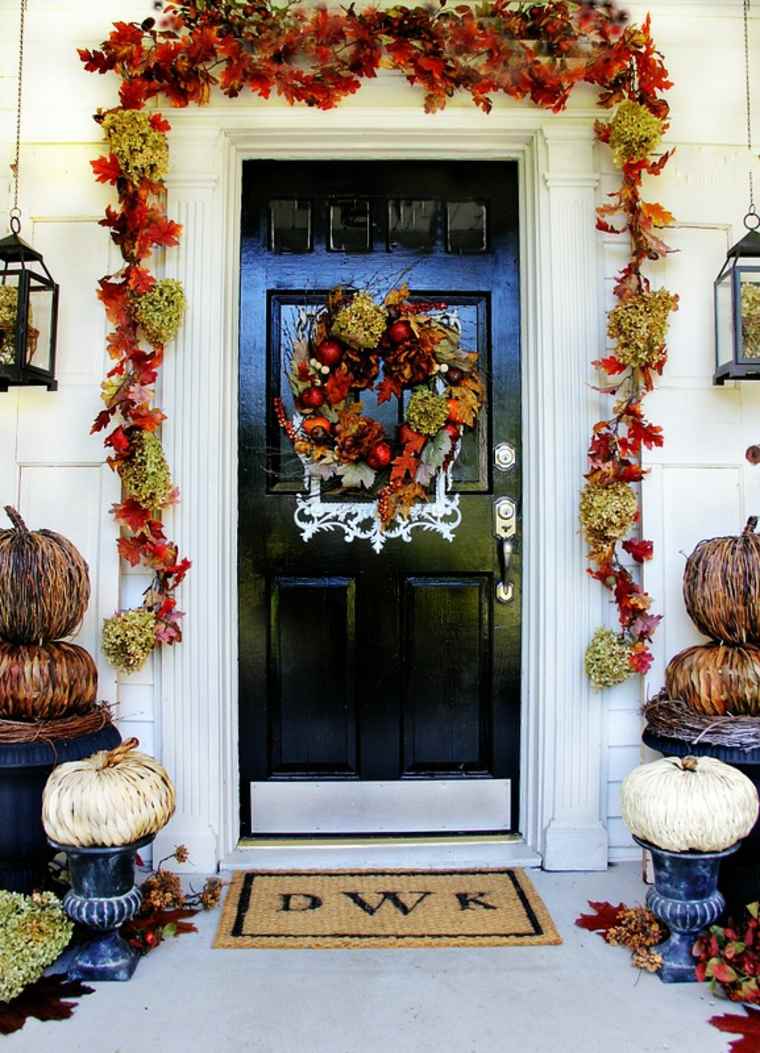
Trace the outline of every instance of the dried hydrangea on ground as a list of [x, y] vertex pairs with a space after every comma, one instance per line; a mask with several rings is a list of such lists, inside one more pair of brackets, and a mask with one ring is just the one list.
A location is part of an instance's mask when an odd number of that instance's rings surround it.
[[54, 894], [49, 892], [35, 893], [30, 896], [0, 890], [0, 1003], [9, 1002], [43, 974], [44, 970], [56, 960], [69, 943], [73, 929], [72, 923], [64, 914], [61, 903]]

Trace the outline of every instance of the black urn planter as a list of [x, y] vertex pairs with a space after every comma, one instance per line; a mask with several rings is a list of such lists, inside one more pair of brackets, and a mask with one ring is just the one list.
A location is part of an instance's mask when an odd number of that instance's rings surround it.
[[69, 741], [50, 742], [41, 740], [28, 743], [0, 744], [0, 889], [28, 893], [46, 884], [48, 863], [53, 854], [44, 832], [41, 816], [43, 790], [49, 774], [57, 764], [86, 757], [100, 750], [111, 749], [120, 743], [122, 737], [111, 723], [102, 728]]
[[656, 947], [655, 951], [663, 957], [663, 963], [658, 972], [660, 980], [667, 983], [696, 982], [695, 965], [692, 948], [700, 932], [716, 922], [725, 909], [725, 900], [718, 888], [718, 874], [721, 861], [738, 851], [739, 843], [719, 852], [674, 852], [662, 849], [635, 836], [636, 842], [652, 853], [655, 884], [646, 895], [646, 905], [670, 931], [669, 939]]
[[[746, 904], [760, 900], [760, 816], [751, 832], [741, 843], [737, 851], [724, 860], [720, 867], [718, 885], [726, 901], [728, 915], [738, 918]], [[693, 743], [656, 734], [646, 728], [642, 737], [644, 743], [652, 749], [669, 756], [681, 757], [689, 755], [714, 757], [736, 768], [750, 779], [760, 794], [760, 749], [744, 750], [706, 743]]]
[[134, 881], [137, 851], [152, 842], [155, 835], [151, 834], [129, 845], [109, 847], [79, 847], [50, 842], [54, 850], [66, 852], [71, 885], [63, 900], [64, 911], [73, 921], [92, 930], [93, 934], [74, 954], [67, 968], [68, 978], [83, 981], [128, 981], [134, 973], [139, 956], [120, 935], [119, 928], [133, 918], [140, 908], [142, 896]]

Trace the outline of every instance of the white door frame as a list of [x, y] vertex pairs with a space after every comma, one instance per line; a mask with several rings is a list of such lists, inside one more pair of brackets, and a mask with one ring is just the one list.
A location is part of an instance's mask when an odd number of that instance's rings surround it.
[[168, 214], [185, 226], [181, 246], [168, 254], [166, 273], [183, 281], [189, 303], [185, 325], [165, 364], [162, 396], [168, 417], [163, 430], [166, 450], [184, 499], [167, 517], [168, 530], [195, 564], [182, 590], [182, 606], [189, 612], [183, 645], [162, 650], [158, 714], [160, 754], [177, 782], [178, 812], [158, 843], [159, 856], [179, 842], [188, 844], [195, 869], [209, 872], [236, 847], [239, 831], [237, 708], [237, 394], [239, 243], [242, 162], [248, 158], [311, 159], [516, 159], [520, 174], [520, 220], [524, 476], [523, 511], [520, 522], [524, 558], [520, 831], [548, 869], [604, 869], [608, 860], [603, 798], [605, 727], [601, 696], [591, 691], [581, 661], [590, 635], [601, 619], [600, 589], [586, 576], [584, 547], [577, 528], [577, 503], [591, 427], [598, 414], [589, 364], [603, 346], [598, 239], [595, 232], [596, 171], [592, 109], [551, 116], [535, 107], [505, 105], [486, 116], [473, 109], [452, 108], [431, 118], [416, 107], [372, 108], [354, 104], [330, 112], [240, 102], [172, 112], [172, 169], [168, 182]]

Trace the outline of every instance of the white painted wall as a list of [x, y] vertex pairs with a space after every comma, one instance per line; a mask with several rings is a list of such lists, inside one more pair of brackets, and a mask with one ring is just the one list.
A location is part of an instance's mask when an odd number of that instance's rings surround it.
[[[700, 538], [738, 529], [748, 514], [760, 508], [760, 476], [743, 461], [745, 446], [760, 439], [760, 385], [711, 386], [713, 354], [711, 284], [729, 245], [738, 238], [746, 201], [743, 98], [741, 0], [652, 0], [655, 35], [674, 77], [672, 128], [667, 141], [679, 151], [660, 180], [651, 180], [649, 195], [665, 204], [680, 221], [668, 239], [680, 252], [652, 270], [653, 278], [681, 294], [681, 308], [672, 326], [670, 363], [665, 378], [649, 401], [650, 416], [665, 427], [666, 446], [646, 456], [652, 472], [644, 487], [644, 533], [655, 541], [656, 559], [645, 568], [646, 582], [666, 620], [656, 640], [656, 663], [647, 680], [647, 689], [658, 690], [668, 657], [698, 637], [683, 611], [679, 585], [684, 556]], [[96, 653], [99, 622], [117, 607], [135, 603], [148, 578], [125, 567], [119, 570], [108, 506], [119, 497], [117, 482], [105, 466], [100, 438], [88, 436], [89, 423], [99, 408], [98, 387], [106, 368], [104, 315], [94, 293], [97, 278], [119, 265], [105, 231], [96, 225], [110, 193], [92, 181], [88, 161], [99, 153], [93, 110], [115, 104], [117, 79], [84, 74], [76, 56], [76, 46], [95, 47], [114, 19], [144, 18], [152, 12], [151, 1], [29, 0], [22, 168], [23, 234], [39, 248], [62, 287], [57, 393], [22, 391], [0, 396], [0, 503], [17, 502], [32, 526], [45, 525], [66, 533], [81, 548], [92, 568], [95, 600], [81, 634], [82, 643]], [[611, 859], [620, 859], [635, 851], [620, 818], [619, 784], [639, 758], [640, 686], [633, 681], [607, 694], [606, 779], [600, 788], [601, 814], [608, 817]], [[151, 666], [121, 683], [101, 659], [101, 695], [119, 704], [125, 732], [137, 734], [146, 749], [161, 752], [159, 688]], [[0, 158], [11, 158], [14, 121], [17, 23], [17, 0], [0, 0]], [[420, 95], [391, 73], [364, 87], [346, 106], [418, 108]], [[599, 293], [611, 304], [611, 280], [625, 253], [617, 239], [600, 237]], [[600, 199], [617, 184], [607, 151], [599, 150]], [[599, 589], [599, 618], [612, 624], [614, 612]], [[4, 224], [10, 181], [0, 183], [0, 207]], [[589, 347], [589, 359], [597, 357], [604, 343], [604, 319], [599, 317], [599, 347]], [[282, 106], [284, 123], [289, 112], [282, 103], [244, 100], [241, 106]], [[572, 107], [587, 107], [592, 97], [585, 89], [573, 100]], [[760, 115], [760, 62], [756, 62], [755, 107]], [[760, 22], [753, 20], [756, 57], [760, 51]], [[177, 478], [180, 487], [193, 487], [193, 478]], [[454, 107], [468, 108], [466, 100], [455, 100]], [[518, 108], [499, 101], [503, 110]]]

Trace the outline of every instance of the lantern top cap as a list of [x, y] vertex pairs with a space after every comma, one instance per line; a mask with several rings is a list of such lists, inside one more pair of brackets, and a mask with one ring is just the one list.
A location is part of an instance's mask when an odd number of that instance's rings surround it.
[[13, 231], [0, 240], [0, 262], [13, 263], [42, 262], [43, 255], [31, 247]]
[[727, 255], [729, 258], [750, 257], [760, 257], [760, 232], [751, 228], [743, 238], [729, 249]]

